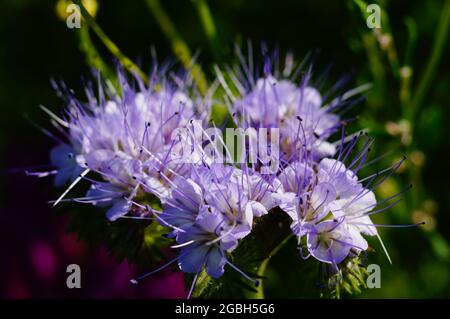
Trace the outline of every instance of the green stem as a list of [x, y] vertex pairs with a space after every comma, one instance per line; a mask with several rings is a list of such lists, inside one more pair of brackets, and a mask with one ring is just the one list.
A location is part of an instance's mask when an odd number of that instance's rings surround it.
[[411, 111], [409, 113], [412, 120], [417, 113], [418, 108], [422, 106], [423, 102], [435, 76], [436, 72], [444, 50], [448, 35], [450, 19], [450, 0], [446, 0], [438, 24], [433, 43], [433, 48], [429, 59], [425, 69], [424, 74], [419, 78], [421, 79], [417, 87], [416, 92], [412, 100]]
[[205, 76], [198, 65], [193, 62], [192, 56], [189, 48], [182, 38], [167, 14], [162, 7], [159, 0], [146, 0], [147, 5], [165, 36], [169, 39], [173, 51], [185, 68], [190, 69], [193, 77], [197, 84], [199, 91], [204, 94], [207, 90], [207, 84]]
[[207, 0], [194, 0], [195, 7], [197, 11], [204, 31], [210, 43], [211, 49], [214, 56], [216, 60], [220, 58], [220, 46], [217, 34], [217, 30], [210, 10], [208, 5]]
[[399, 94], [401, 106], [401, 111], [404, 117], [409, 112], [411, 100], [411, 88], [413, 75], [412, 60], [414, 50], [417, 38], [417, 27], [415, 21], [411, 17], [407, 17], [404, 22], [406, 26], [408, 35], [407, 40], [405, 52], [403, 61], [403, 65], [400, 72], [400, 89]]
[[373, 113], [377, 115], [382, 107], [386, 93], [384, 84], [386, 77], [385, 69], [383, 65], [381, 54], [378, 48], [375, 37], [374, 37], [368, 32], [362, 32], [361, 39], [364, 46], [369, 63], [369, 67], [371, 71], [374, 81], [374, 92], [372, 95], [372, 99], [369, 101], [372, 108]]
[[80, 28], [77, 33], [79, 40], [80, 50], [85, 54], [87, 62], [89, 65], [95, 68], [108, 79], [113, 80], [115, 79], [115, 75], [109, 67], [104, 61], [92, 42], [89, 32], [89, 28]]
[[128, 71], [139, 76], [146, 82], [148, 81], [147, 75], [135, 64], [125, 55], [124, 55], [114, 42], [110, 39], [100, 27], [82, 4], [80, 0], [73, 0], [80, 8], [81, 13], [83, 17], [105, 46], [119, 61]]
[[385, 48], [387, 57], [390, 64], [391, 69], [392, 73], [397, 80], [400, 74], [400, 69], [397, 52], [396, 48], [394, 35], [391, 27], [388, 13], [385, 9], [387, 5], [386, 5], [385, 1], [381, 1], [381, 19], [384, 32], [383, 32], [385, 36], [390, 36], [390, 41], [387, 47]]
[[[281, 248], [295, 235], [292, 232], [282, 240], [269, 254], [266, 259], [263, 260], [258, 269], [257, 274], [259, 277], [263, 277], [266, 271], [268, 264], [272, 257], [276, 255]], [[250, 298], [259, 299], [264, 299], [264, 292], [263, 281], [261, 278], [260, 283], [260, 285], [256, 288], [257, 292], [253, 293], [252, 292], [249, 296]]]
[[[398, 56], [391, 27], [389, 21], [389, 17], [385, 9], [386, 6], [385, 1], [380, 1], [381, 9], [381, 13], [382, 29], [375, 29], [371, 32], [377, 39], [381, 36], [385, 36], [390, 37], [390, 40], [386, 47], [382, 48], [385, 52], [388, 60], [390, 64], [391, 70], [396, 79], [399, 75], [399, 68]], [[352, 0], [354, 2], [361, 12], [362, 17], [366, 20], [370, 16], [366, 9], [368, 5], [365, 1], [361, 0]]]
[[407, 17], [404, 22], [407, 30], [407, 40], [405, 52], [404, 57], [403, 65], [412, 65], [413, 53], [416, 46], [417, 36], [417, 26], [413, 18], [409, 17]]

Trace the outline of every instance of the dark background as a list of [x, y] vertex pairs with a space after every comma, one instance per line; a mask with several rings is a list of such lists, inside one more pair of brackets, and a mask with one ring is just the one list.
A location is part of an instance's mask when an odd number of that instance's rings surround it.
[[[382, 288], [364, 291], [362, 297], [450, 297], [449, 207], [450, 203], [449, 181], [450, 146], [448, 142], [449, 130], [450, 48], [446, 44], [434, 78], [418, 114], [410, 124], [414, 128], [413, 143], [405, 145], [399, 136], [386, 134], [385, 124], [403, 119], [399, 98], [400, 85], [385, 54], [376, 43], [372, 48], [365, 42], [370, 34], [360, 13], [351, 1], [245, 0], [208, 1], [219, 33], [219, 50], [214, 51], [204, 33], [193, 2], [185, 0], [162, 1], [166, 11], [191, 49], [200, 53], [200, 60], [208, 77], [212, 79], [212, 62], [232, 62], [233, 42], [250, 39], [256, 44], [264, 41], [283, 50], [291, 49], [300, 60], [310, 50], [320, 49], [316, 68], [323, 69], [332, 61], [333, 67], [329, 74], [330, 82], [349, 72], [355, 72], [357, 83], [374, 82], [374, 89], [357, 109], [362, 121], [354, 126], [369, 127], [377, 139], [374, 153], [379, 154], [388, 149], [395, 149], [394, 153], [381, 164], [390, 165], [394, 159], [406, 154], [411, 159], [397, 177], [391, 179], [378, 195], [384, 198], [413, 181], [415, 189], [403, 203], [383, 215], [378, 221], [393, 223], [410, 223], [426, 219], [427, 227], [406, 229], [388, 229], [381, 233], [394, 261], [393, 265], [388, 264], [376, 241], [370, 241], [378, 252], [369, 256], [371, 262], [380, 263], [382, 270]], [[64, 205], [54, 209], [46, 202], [58, 196], [60, 190], [54, 188], [51, 180], [26, 177], [21, 168], [47, 164], [52, 141], [32, 125], [48, 126], [48, 117], [37, 107], [41, 104], [57, 111], [63, 106], [50, 85], [50, 78], [62, 79], [77, 92], [82, 92], [81, 76], [89, 76], [90, 68], [80, 47], [76, 31], [67, 28], [65, 22], [59, 19], [55, 10], [56, 1], [30, 0], [2, 0], [0, 4], [0, 290], [0, 296], [8, 298], [87, 297], [184, 297], [185, 291], [181, 274], [166, 272], [150, 279], [137, 288], [127, 283], [136, 271], [132, 266], [109, 258], [102, 247], [89, 248], [76, 240], [76, 236], [65, 234], [66, 210], [81, 209], [75, 205]], [[148, 68], [151, 45], [155, 47], [160, 57], [173, 56], [170, 45], [143, 0], [126, 1], [102, 0], [95, 20], [127, 56]], [[434, 42], [434, 36], [445, 1], [404, 1], [383, 1], [388, 16], [400, 63], [410, 65], [413, 71], [412, 96], [425, 71]], [[269, 269], [266, 297], [296, 297], [314, 295], [302, 279], [300, 262], [292, 242], [276, 256]], [[66, 265], [76, 263], [82, 267], [82, 289], [70, 290], [65, 287]], [[404, 21], [408, 17], [415, 21], [418, 39], [408, 62], [405, 57], [409, 41]], [[93, 34], [95, 45], [109, 64], [113, 58]], [[377, 56], [381, 64], [374, 64], [371, 55]]]

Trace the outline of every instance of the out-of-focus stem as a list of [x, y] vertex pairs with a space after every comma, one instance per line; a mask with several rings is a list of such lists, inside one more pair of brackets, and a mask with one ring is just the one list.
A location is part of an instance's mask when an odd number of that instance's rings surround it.
[[371, 100], [374, 114], [378, 114], [381, 109], [384, 101], [385, 93], [385, 87], [384, 85], [386, 77], [380, 52], [377, 46], [376, 39], [371, 34], [367, 32], [363, 32], [361, 36], [362, 41], [369, 61], [369, 65], [372, 75], [374, 79], [374, 93]]
[[170, 42], [174, 53], [185, 67], [185, 68], [190, 69], [200, 92], [204, 94], [207, 90], [207, 84], [205, 76], [198, 65], [194, 63], [189, 47], [187, 45], [181, 37], [179, 33], [167, 14], [162, 7], [159, 0], [146, 0], [147, 6], [164, 34]]
[[[258, 269], [257, 274], [259, 277], [263, 277], [265, 273], [270, 260], [273, 256], [277, 254], [280, 249], [295, 235], [292, 232], [282, 240], [269, 254], [266, 259], [263, 260]], [[262, 279], [260, 279], [260, 285], [255, 289], [258, 291], [249, 295], [250, 298], [259, 299], [264, 299], [264, 288]]]
[[88, 64], [93, 67], [100, 71], [100, 73], [104, 75], [108, 79], [112, 80], [116, 77], [109, 67], [103, 60], [99, 53], [93, 44], [89, 32], [89, 28], [85, 27], [79, 29], [77, 34], [79, 38], [79, 42], [80, 50], [85, 54]]
[[415, 47], [417, 36], [417, 27], [414, 21], [411, 17], [405, 18], [405, 24], [407, 28], [408, 37], [403, 61], [403, 65], [400, 70], [400, 90], [399, 94], [401, 105], [403, 117], [408, 118], [407, 112], [410, 112], [412, 76], [413, 77], [412, 59], [413, 53]]
[[118, 47], [106, 34], [100, 27], [82, 4], [80, 0], [73, 0], [80, 8], [81, 14], [88, 24], [99, 38], [106, 47], [119, 61], [123, 66], [126, 69], [130, 72], [139, 76], [146, 82], [148, 81], [147, 75], [135, 64], [124, 54], [121, 51]]
[[381, 29], [374, 29], [374, 32], [377, 37], [380, 44], [382, 50], [386, 52], [387, 58], [391, 67], [392, 75], [398, 79], [400, 74], [400, 65], [398, 61], [398, 57], [397, 50], [395, 44], [394, 35], [392, 31], [391, 25], [389, 21], [389, 16], [385, 9], [387, 5], [386, 1], [381, 1]]
[[411, 89], [411, 83], [413, 72], [412, 68], [408, 65], [404, 65], [400, 70], [400, 88], [399, 95], [401, 104], [402, 112], [405, 118], [405, 115], [408, 111], [410, 103]]
[[403, 61], [403, 65], [411, 65], [413, 56], [413, 53], [416, 46], [417, 36], [417, 26], [413, 18], [409, 17], [408, 16], [405, 20], [405, 25], [407, 29], [407, 36], [408, 34], [404, 58]]
[[207, 0], [194, 0], [195, 7], [198, 13], [202, 26], [211, 46], [212, 52], [216, 60], [220, 57], [220, 45], [218, 40], [217, 31], [211, 12], [208, 5]]
[[438, 23], [433, 43], [433, 48], [429, 59], [425, 69], [424, 74], [420, 77], [420, 81], [418, 85], [412, 100], [411, 111], [411, 116], [413, 117], [417, 115], [418, 109], [422, 106], [423, 102], [435, 76], [437, 68], [442, 56], [448, 36], [448, 32], [450, 27], [450, 0], [446, 0]]

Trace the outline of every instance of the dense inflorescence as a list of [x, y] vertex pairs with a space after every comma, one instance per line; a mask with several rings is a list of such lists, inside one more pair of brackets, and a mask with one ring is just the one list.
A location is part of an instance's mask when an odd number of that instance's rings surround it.
[[[367, 235], [379, 237], [376, 226], [370, 216], [391, 207], [398, 194], [378, 203], [372, 191], [401, 165], [402, 161], [381, 172], [361, 179], [357, 174], [364, 167], [373, 141], [367, 134], [360, 132], [347, 137], [344, 133], [346, 121], [339, 113], [355, 103], [359, 90], [352, 90], [330, 97], [336, 90], [335, 86], [323, 96], [311, 81], [311, 68], [301, 74], [293, 67], [290, 55], [282, 72], [272, 68], [273, 59], [265, 58], [260, 74], [240, 56], [242, 64], [234, 68], [216, 69], [223, 96], [222, 103], [228, 106], [233, 125], [244, 132], [241, 146], [246, 149], [262, 144], [257, 133], [262, 129], [268, 139], [277, 138], [267, 149], [269, 161], [257, 153], [253, 161], [247, 153], [238, 162], [229, 145], [230, 139], [210, 121], [213, 100], [211, 92], [203, 96], [197, 93], [188, 72], [182, 76], [156, 70], [146, 85], [139, 79], [127, 80], [122, 71], [118, 72], [118, 88], [100, 81], [97, 95], [92, 88], [86, 90], [87, 102], [81, 102], [63, 85], [57, 86], [66, 103], [65, 113], [60, 118], [45, 108], [62, 138], [54, 137], [59, 142], [51, 152], [52, 171], [29, 173], [40, 176], [55, 174], [56, 186], [71, 184], [54, 204], [69, 200], [106, 208], [106, 218], [112, 222], [124, 218], [151, 220], [169, 229], [174, 248], [179, 251], [178, 256], [167, 264], [177, 263], [181, 271], [195, 275], [190, 294], [201, 270], [214, 278], [221, 277], [227, 265], [255, 283], [259, 283], [235, 265], [230, 257], [241, 241], [251, 233], [258, 218], [271, 213], [286, 213], [291, 219], [291, 230], [297, 239], [301, 258], [312, 257], [339, 272], [339, 266], [345, 259], [355, 257], [368, 250]], [[89, 183], [89, 190], [84, 197], [68, 198], [69, 191], [80, 181]], [[267, 162], [275, 164], [275, 169], [265, 170]], [[137, 282], [152, 272], [132, 281]]]

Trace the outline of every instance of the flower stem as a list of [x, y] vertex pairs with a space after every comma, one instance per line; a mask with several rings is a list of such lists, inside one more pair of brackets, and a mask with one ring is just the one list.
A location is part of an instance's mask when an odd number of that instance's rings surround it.
[[[282, 240], [269, 254], [266, 259], [263, 260], [258, 269], [257, 274], [259, 277], [263, 277], [266, 271], [268, 264], [272, 257], [276, 255], [281, 248], [295, 235], [292, 232]], [[256, 288], [257, 292], [249, 294], [250, 299], [251, 298], [258, 299], [264, 299], [265, 295], [264, 294], [263, 280], [261, 278], [260, 280], [260, 285]]]
[[95, 68], [101, 72], [105, 77], [111, 80], [115, 80], [115, 75], [109, 67], [104, 61], [95, 47], [91, 40], [89, 32], [89, 28], [81, 28], [78, 30], [78, 34], [80, 50], [85, 54], [87, 62], [90, 66]]
[[130, 72], [139, 76], [146, 82], [148, 81], [147, 75], [135, 64], [124, 54], [121, 51], [118, 47], [106, 34], [100, 27], [82, 4], [80, 0], [73, 0], [80, 8], [81, 13], [83, 17], [108, 50], [116, 57], [123, 66], [125, 68]]
[[210, 43], [211, 49], [215, 59], [219, 59], [220, 55], [220, 45], [218, 40], [217, 31], [211, 12], [208, 5], [207, 0], [194, 0], [194, 4], [197, 11], [204, 31]]
[[423, 102], [435, 76], [448, 36], [448, 32], [450, 27], [450, 0], [446, 0], [438, 24], [433, 43], [433, 48], [423, 75], [417, 87], [416, 93], [412, 99], [411, 112], [411, 120], [417, 114], [418, 108], [422, 106]]
[[147, 5], [165, 36], [169, 39], [173, 51], [185, 68], [190, 69], [193, 77], [197, 84], [198, 88], [201, 93], [205, 94], [207, 90], [207, 84], [205, 76], [198, 65], [194, 62], [189, 48], [182, 38], [171, 20], [160, 4], [159, 0], [146, 0]]

